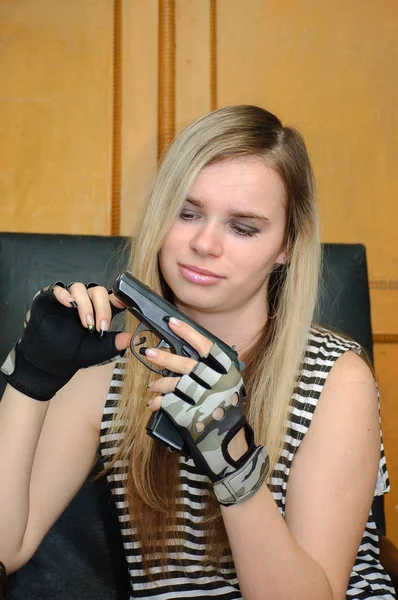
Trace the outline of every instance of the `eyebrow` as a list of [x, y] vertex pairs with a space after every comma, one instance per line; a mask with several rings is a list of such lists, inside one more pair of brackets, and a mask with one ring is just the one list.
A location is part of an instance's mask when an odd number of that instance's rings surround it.
[[[231, 208], [228, 212], [229, 217], [240, 218], [255, 219], [268, 224], [270, 223], [270, 219], [269, 219], [263, 215], [252, 212], [246, 212], [231, 210]], [[204, 207], [204, 203], [199, 199], [188, 196], [185, 200], [195, 206], [202, 208]]]

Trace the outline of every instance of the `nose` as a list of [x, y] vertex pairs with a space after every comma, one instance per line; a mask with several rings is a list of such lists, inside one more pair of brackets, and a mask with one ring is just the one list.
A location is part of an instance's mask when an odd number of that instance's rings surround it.
[[201, 256], [211, 255], [218, 256], [222, 253], [222, 235], [220, 230], [219, 232], [218, 224], [214, 222], [212, 223], [204, 223], [198, 224], [198, 228], [192, 238], [190, 244], [191, 249], [197, 252]]

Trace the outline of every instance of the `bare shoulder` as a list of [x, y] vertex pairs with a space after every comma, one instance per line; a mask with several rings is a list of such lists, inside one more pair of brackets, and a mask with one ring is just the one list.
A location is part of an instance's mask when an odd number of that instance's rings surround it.
[[[311, 424], [297, 454], [297, 458], [306, 452], [307, 447], [314, 451], [318, 444], [324, 446], [326, 440], [330, 440], [333, 447], [340, 438], [341, 447], [349, 454], [351, 447], [363, 447], [365, 454], [369, 451], [375, 454], [375, 449], [379, 450], [379, 420], [377, 390], [376, 384], [372, 371], [366, 363], [356, 352], [349, 350], [342, 354], [335, 362], [326, 380]], [[295, 459], [296, 465], [301, 461]]]
[[336, 361], [331, 370], [326, 380], [325, 389], [332, 385], [350, 383], [366, 383], [371, 385], [375, 390], [375, 380], [372, 372], [366, 361], [353, 350], [348, 350], [341, 355]]
[[377, 388], [372, 371], [365, 361], [355, 352], [350, 350], [341, 355], [334, 364], [326, 380], [313, 421], [314, 428], [328, 429], [332, 427], [339, 429], [344, 423], [353, 419], [353, 427], [350, 435], [361, 434], [362, 427], [366, 429], [371, 425], [379, 431]]

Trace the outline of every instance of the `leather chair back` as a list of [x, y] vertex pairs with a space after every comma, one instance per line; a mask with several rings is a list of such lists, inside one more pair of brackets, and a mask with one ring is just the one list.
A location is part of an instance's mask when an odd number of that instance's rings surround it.
[[[129, 585], [116, 515], [105, 482], [100, 479], [93, 482], [92, 475], [50, 531], [29, 563], [8, 578], [9, 596], [11, 600], [51, 600], [120, 600], [129, 598]], [[37, 234], [1, 233], [0, 238], [0, 318], [2, 333], [0, 340], [0, 365], [22, 331], [24, 317], [37, 290], [57, 280], [62, 280], [67, 284], [73, 281], [95, 281], [109, 288], [117, 274], [126, 268], [128, 254], [124, 237], [113, 237]], [[343, 332], [360, 342], [372, 357], [372, 337], [365, 247], [358, 244], [325, 244], [322, 286], [319, 308], [319, 322]], [[375, 507], [380, 534], [384, 532], [384, 518], [382, 498]], [[4, 387], [4, 380], [0, 377], [0, 395]]]

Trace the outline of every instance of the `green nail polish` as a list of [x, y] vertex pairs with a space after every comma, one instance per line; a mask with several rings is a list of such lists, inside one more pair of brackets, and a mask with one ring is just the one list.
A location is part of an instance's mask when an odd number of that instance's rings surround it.
[[95, 328], [95, 325], [93, 324], [88, 324], [87, 327], [90, 333], [93, 332], [94, 332]]

